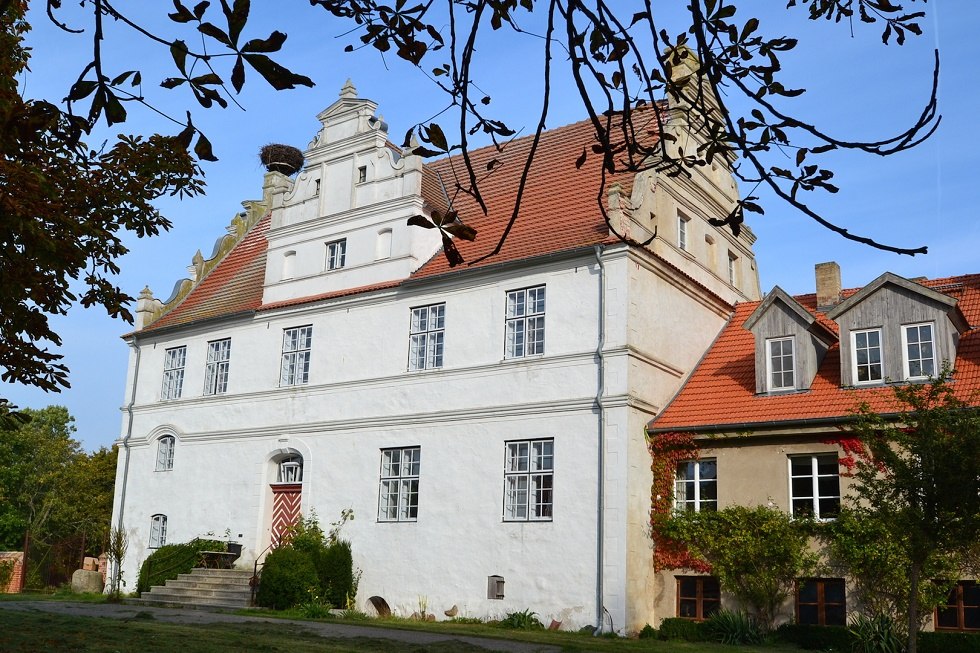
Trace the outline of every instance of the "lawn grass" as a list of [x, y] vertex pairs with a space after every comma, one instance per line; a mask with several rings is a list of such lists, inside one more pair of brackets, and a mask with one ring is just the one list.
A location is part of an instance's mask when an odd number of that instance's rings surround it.
[[[430, 644], [407, 643], [375, 637], [324, 637], [294, 623], [194, 624], [176, 624], [157, 620], [152, 611], [135, 608], [134, 617], [125, 620], [100, 617], [80, 617], [36, 611], [0, 610], [0, 652], [19, 653], [47, 651], [118, 652], [148, 653], [161, 652], [199, 653], [243, 651], [302, 653], [316, 651], [436, 653], [486, 651], [482, 648], [461, 641], [458, 637], [480, 637], [529, 643], [532, 647], [576, 653], [632, 652], [723, 653], [734, 651], [749, 653], [799, 653], [799, 649], [789, 645], [773, 645], [750, 647], [732, 647], [700, 642], [695, 643], [603, 637], [564, 631], [506, 629], [492, 624], [467, 624], [447, 622], [421, 622], [403, 618], [353, 620], [338, 618], [306, 621], [313, 628], [317, 622], [386, 629], [430, 632], [447, 637], [447, 641]], [[258, 610], [238, 612], [250, 616], [298, 618], [296, 614]]]

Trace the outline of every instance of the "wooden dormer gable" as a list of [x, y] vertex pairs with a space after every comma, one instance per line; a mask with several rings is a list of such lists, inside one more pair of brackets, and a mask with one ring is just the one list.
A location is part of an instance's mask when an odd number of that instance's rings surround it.
[[[954, 362], [960, 335], [969, 329], [968, 322], [953, 297], [891, 273], [885, 273], [829, 311], [826, 316], [838, 323], [841, 347], [841, 384], [845, 386], [904, 381], [938, 375], [944, 364]], [[858, 352], [866, 342], [867, 333], [876, 334], [881, 371], [863, 379], [858, 369], [861, 363]], [[908, 361], [919, 359], [931, 360], [930, 369], [920, 369]], [[864, 343], [855, 339], [864, 338]]]
[[835, 335], [818, 321], [815, 316], [777, 285], [767, 295], [757, 308], [746, 320], [743, 327], [753, 333], [755, 344], [755, 374], [757, 394], [795, 391], [809, 389], [826, 352], [836, 339]]

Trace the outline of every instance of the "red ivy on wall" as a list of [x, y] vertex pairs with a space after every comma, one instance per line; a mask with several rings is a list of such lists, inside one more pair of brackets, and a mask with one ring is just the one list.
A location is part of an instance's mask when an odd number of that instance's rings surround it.
[[654, 544], [653, 565], [655, 571], [683, 568], [705, 573], [711, 572], [709, 564], [692, 556], [683, 543], [666, 536], [663, 531], [664, 525], [670, 518], [674, 508], [674, 482], [676, 466], [682, 461], [699, 459], [700, 450], [691, 434], [670, 432], [656, 435], [648, 444], [652, 459], [651, 468], [654, 478], [651, 493], [651, 515], [650, 519], [651, 533]]
[[870, 453], [859, 438], [851, 436], [824, 440], [820, 441], [824, 444], [839, 446], [843, 453], [838, 462], [846, 471], [841, 475], [850, 477], [853, 476], [858, 460], [867, 461], [871, 459]]

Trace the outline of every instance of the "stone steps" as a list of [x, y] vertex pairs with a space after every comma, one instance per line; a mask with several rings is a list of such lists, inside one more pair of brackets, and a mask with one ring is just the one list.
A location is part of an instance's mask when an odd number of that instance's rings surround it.
[[142, 593], [139, 599], [132, 600], [134, 604], [173, 607], [211, 607], [233, 609], [240, 609], [249, 607], [251, 599], [251, 589], [249, 584], [252, 574], [250, 570], [233, 569], [227, 570], [197, 568], [189, 574], [180, 574], [177, 579], [168, 580], [164, 586], [154, 586], [148, 591]]

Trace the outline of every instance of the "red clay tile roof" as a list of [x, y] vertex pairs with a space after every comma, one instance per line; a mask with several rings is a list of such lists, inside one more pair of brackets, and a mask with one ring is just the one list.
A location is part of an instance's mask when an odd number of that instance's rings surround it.
[[143, 330], [144, 332], [257, 309], [262, 303], [263, 288], [268, 244], [266, 239], [271, 217], [267, 215], [254, 225], [245, 236], [191, 292], [173, 309]]
[[[581, 122], [547, 131], [542, 134], [520, 208], [520, 216], [501, 252], [478, 265], [494, 264], [568, 250], [611, 240], [598, 206], [602, 157], [591, 153], [594, 131], [590, 121]], [[146, 328], [144, 332], [257, 309], [269, 309], [359, 293], [400, 285], [397, 281], [290, 300], [262, 306], [262, 300], [269, 220], [268, 215], [253, 227], [243, 240], [177, 306]], [[468, 263], [493, 250], [510, 217], [523, 164], [531, 145], [531, 136], [511, 141], [502, 153], [489, 146], [473, 151], [471, 157], [476, 171], [486, 171], [487, 163], [496, 157], [501, 163], [479, 183], [489, 210], [485, 216], [474, 199], [464, 193], [454, 197], [454, 205], [462, 220], [479, 231], [475, 242], [454, 241]], [[444, 209], [446, 193], [453, 198], [455, 174], [465, 175], [461, 157], [457, 156], [425, 164], [421, 191], [427, 202], [438, 209]], [[451, 271], [441, 250], [413, 274], [412, 278], [427, 277]], [[619, 182], [625, 199], [631, 195], [633, 176], [623, 174], [607, 178], [607, 186]], [[575, 165], [584, 148], [589, 150], [589, 156], [579, 169]], [[471, 267], [463, 264], [452, 271], [460, 271]]]
[[[649, 432], [697, 430], [702, 431], [740, 430], [748, 425], [774, 424], [783, 421], [824, 420], [848, 416], [860, 402], [867, 402], [873, 410], [884, 413], [895, 412], [896, 406], [891, 387], [858, 388], [841, 388], [839, 344], [833, 344], [826, 354], [809, 391], [777, 395], [759, 395], [755, 394], [754, 341], [752, 333], [742, 327], [760, 302], [738, 304], [732, 317], [692, 375], [664, 411], [648, 425]], [[960, 339], [955, 366], [954, 387], [959, 398], [980, 406], [980, 274], [921, 281], [922, 285], [956, 298], [970, 328]], [[816, 310], [816, 296], [811, 294], [795, 298], [822, 323], [836, 333], [838, 325]], [[845, 291], [845, 297], [853, 294], [856, 290]]]

